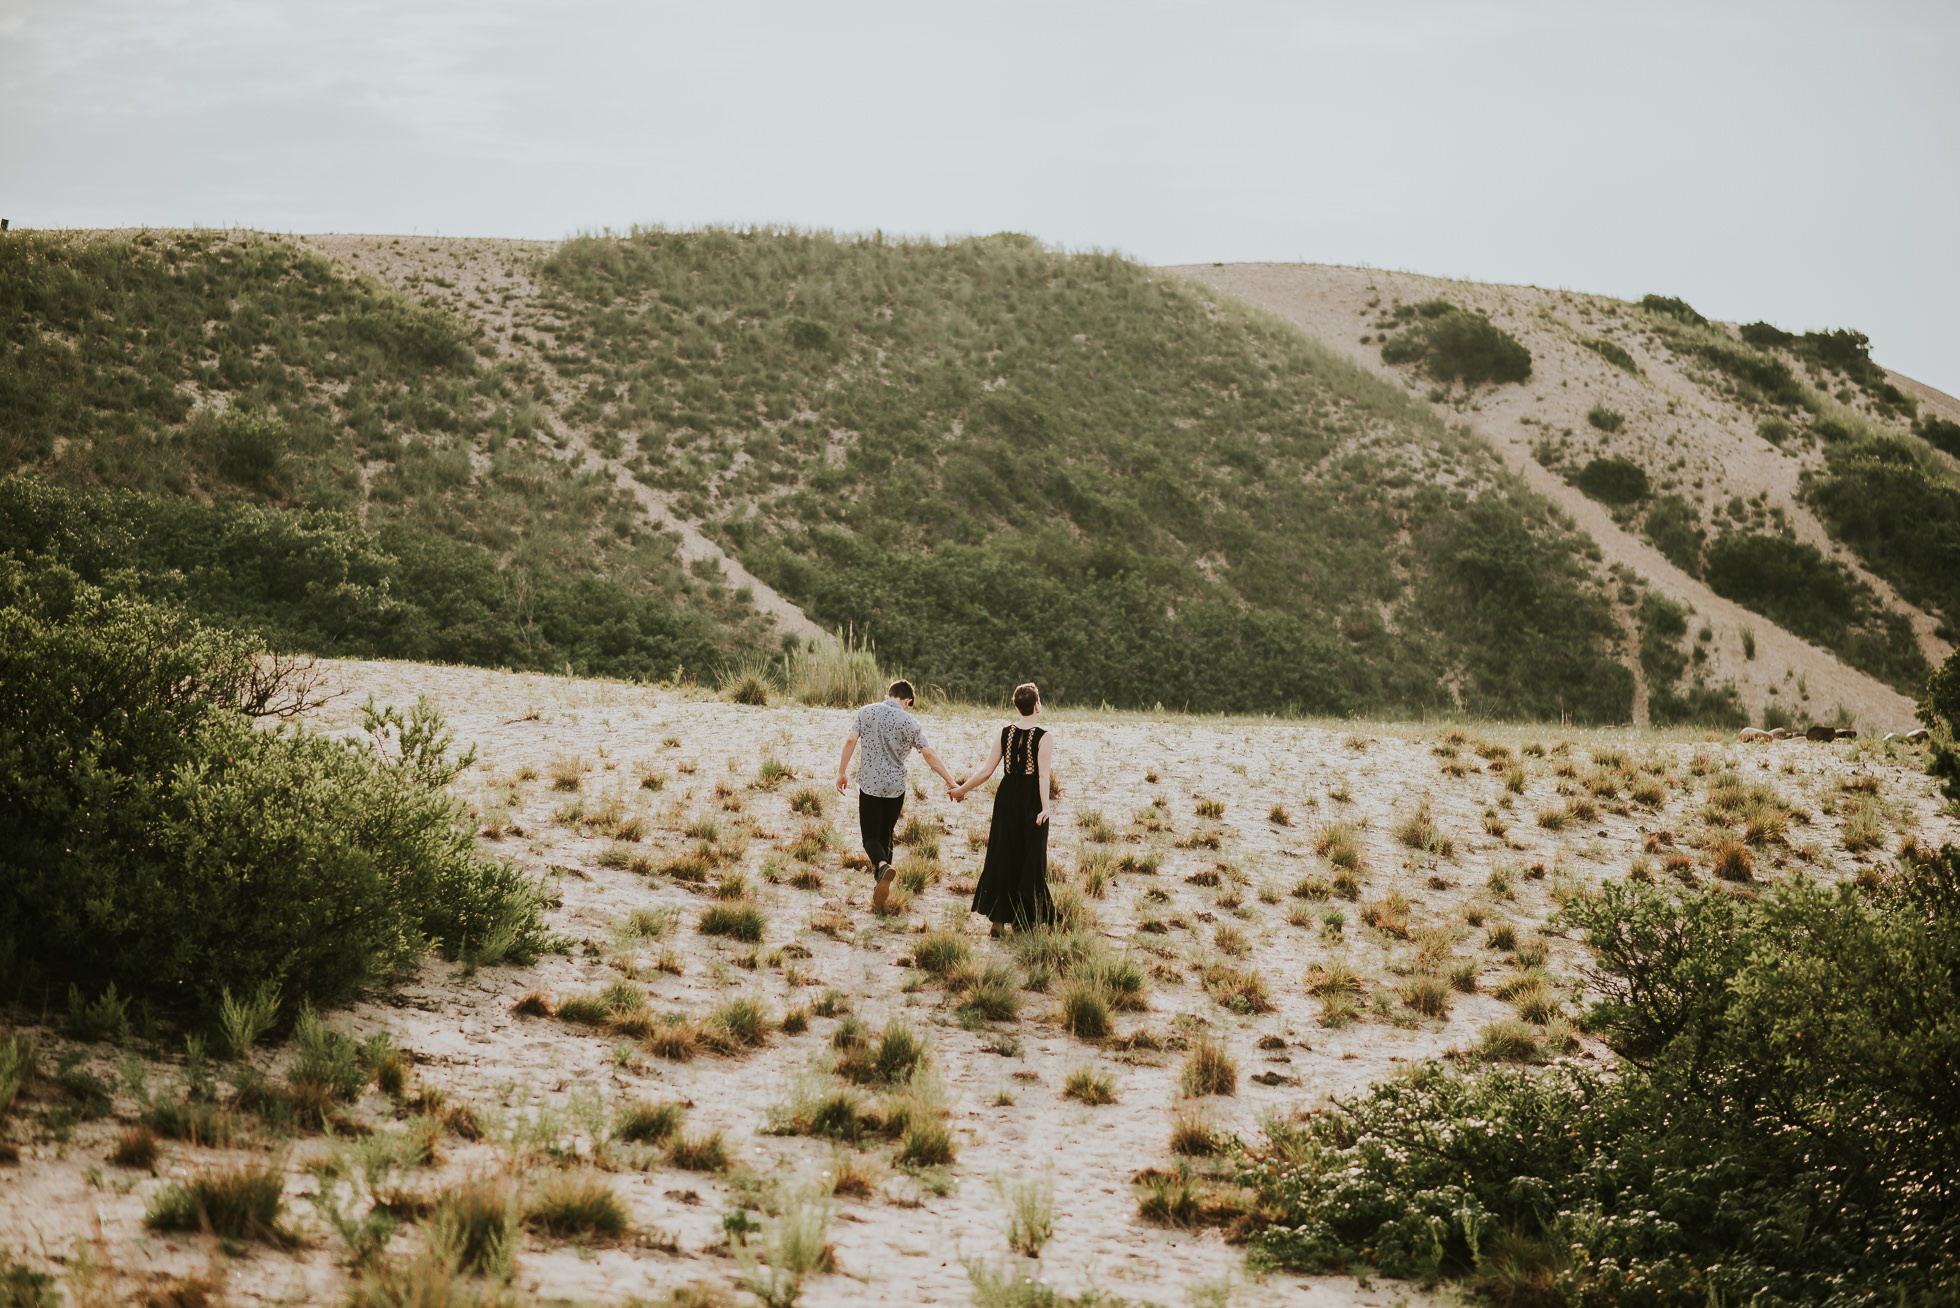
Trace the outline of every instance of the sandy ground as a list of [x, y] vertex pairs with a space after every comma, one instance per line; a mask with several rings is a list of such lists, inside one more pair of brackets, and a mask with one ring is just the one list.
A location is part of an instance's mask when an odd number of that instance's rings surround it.
[[[1533, 374], [1526, 384], [1485, 388], [1445, 409], [1447, 416], [1484, 434], [1531, 487], [1569, 513], [1600, 546], [1607, 564], [1622, 563], [1715, 628], [1709, 681], [1733, 680], [1752, 715], [1772, 702], [1828, 720], [1840, 704], [1869, 732], [1909, 727], [1913, 709], [1907, 697], [1714, 592], [1677, 568], [1645, 541], [1616, 525], [1607, 510], [1537, 462], [1531, 449], [1549, 433], [1575, 432], [1580, 462], [1593, 455], [1629, 457], [1655, 474], [1676, 462], [1686, 497], [1714, 504], [1763, 492], [1786, 514], [1798, 538], [1845, 563], [1912, 622], [1925, 656], [1936, 666], [1952, 648], [1933, 634], [1936, 620], [1905, 602], [1828, 537], [1821, 522], [1797, 498], [1799, 472], [1821, 460], [1815, 452], [1774, 445], [1757, 434], [1751, 415], [1687, 377], [1669, 352], [1645, 339], [1628, 307], [1610, 299], [1566, 291], [1460, 282], [1399, 272], [1307, 264], [1231, 264], [1167, 268], [1276, 314], [1362, 365], [1421, 392], [1432, 384], [1406, 368], [1382, 364], [1376, 323], [1392, 304], [1446, 298], [1464, 307], [1483, 310], [1533, 352]], [[1603, 336], [1631, 352], [1643, 372], [1638, 377], [1616, 368], [1578, 342]], [[1597, 403], [1626, 415], [1626, 427], [1611, 435], [1590, 427], [1586, 414]], [[1758, 656], [1745, 658], [1741, 632], [1754, 630]]]
[[[428, 694], [479, 758], [454, 789], [513, 830], [484, 846], [543, 877], [562, 900], [550, 919], [579, 945], [527, 967], [466, 968], [429, 958], [414, 976], [331, 1016], [352, 1033], [389, 1032], [415, 1056], [414, 1076], [505, 1126], [504, 1145], [445, 1140], [440, 1163], [409, 1178], [425, 1194], [474, 1172], [505, 1171], [532, 1185], [555, 1164], [516, 1143], [511, 1126], [579, 1102], [686, 1101], [689, 1134], [721, 1130], [737, 1166], [729, 1177], [613, 1162], [602, 1175], [631, 1209], [634, 1233], [613, 1244], [523, 1239], [515, 1288], [540, 1298], [619, 1303], [698, 1283], [745, 1303], [720, 1234], [723, 1213], [788, 1185], [820, 1183], [836, 1158], [826, 1142], [761, 1133], [828, 1049], [835, 1018], [740, 1057], [668, 1062], [633, 1042], [553, 1018], [513, 1016], [512, 1004], [534, 988], [558, 998], [632, 978], [656, 1011], [701, 1015], [727, 995], [755, 995], [773, 1016], [835, 987], [874, 1028], [898, 1014], [927, 1035], [959, 1152], [950, 1167], [910, 1175], [877, 1143], [864, 1156], [882, 1180], [871, 1197], [843, 1199], [831, 1231], [838, 1270], [808, 1283], [808, 1304], [970, 1302], [963, 1258], [990, 1260], [1074, 1293], [1092, 1285], [1133, 1302], [1198, 1303], [1225, 1284], [1231, 1304], [1398, 1305], [1433, 1301], [1404, 1283], [1253, 1274], [1217, 1231], [1158, 1228], [1138, 1219], [1131, 1178], [1140, 1167], [1170, 1165], [1167, 1136], [1183, 1055], [1073, 1039], [1054, 1018], [1052, 997], [1026, 992], [1019, 1020], [963, 1030], [945, 994], [908, 963], [916, 933], [948, 922], [966, 933], [978, 962], [1009, 955], [964, 908], [990, 811], [985, 791], [955, 807], [915, 759], [908, 815], [940, 827], [944, 877], [897, 918], [870, 914], [867, 877], [820, 855], [821, 889], [765, 880], [793, 869], [790, 793], [818, 787], [846, 852], [857, 848], [856, 811], [829, 787], [847, 713], [794, 706], [738, 707], [697, 692], [403, 663], [322, 664], [335, 697], [311, 716], [321, 730], [357, 730], [364, 699], [404, 705]], [[1116, 830], [1111, 850], [1161, 854], [1155, 875], [1120, 874], [1093, 906], [1110, 946], [1154, 967], [1147, 1012], [1119, 1016], [1119, 1033], [1214, 1033], [1239, 1064], [1237, 1093], [1204, 1101], [1226, 1127], [1254, 1139], [1261, 1114], [1291, 1115], [1474, 1041], [1482, 1026], [1512, 1011], [1486, 992], [1510, 970], [1484, 934], [1500, 922], [1544, 935], [1551, 971], [1579, 997], [1584, 951], [1557, 923], [1555, 895], [1623, 876], [1649, 836], [1665, 830], [1691, 843], [1709, 766], [1774, 785], [1807, 818], [1759, 866], [1765, 877], [1884, 868], [1902, 832], [1935, 842], [1960, 839], [1912, 755], [1871, 742], [1742, 746], [1630, 729], [1568, 734], [1492, 726], [1458, 747], [1429, 727], [1118, 715], [1060, 716], [1053, 855], [1058, 875], [1077, 867], [1085, 817], [1100, 812]], [[304, 1199], [333, 1141], [256, 1132], [239, 1151], [167, 1144], [155, 1175], [105, 1163], [114, 1136], [138, 1111], [124, 1085], [109, 1116], [57, 1132], [48, 1120], [61, 1095], [43, 1082], [0, 1127], [22, 1156], [0, 1172], [0, 1242], [30, 1265], [60, 1273], [79, 1302], [115, 1302], [186, 1275], [221, 1281], [224, 1300], [242, 1304], [321, 1302], [342, 1292], [345, 1249]], [[600, 860], [613, 843], [552, 819], [574, 797], [595, 805], [615, 797], [649, 829], [625, 850], [659, 863], [695, 845], [680, 829], [707, 816], [746, 847], [739, 865], [769, 917], [762, 954], [696, 932], [705, 890]], [[143, 1230], [144, 1206], [161, 1187], [215, 1161], [248, 1157], [282, 1160], [297, 1251], [247, 1245], [230, 1254]], [[1422, 1018], [1392, 1001], [1415, 944], [1362, 924], [1362, 906], [1394, 891], [1411, 902], [1411, 928], [1455, 927], [1454, 959], [1477, 959], [1478, 994], [1457, 994], [1445, 1019]], [[1554, 834], [1533, 820], [1613, 750], [1668, 783], [1658, 807], [1602, 796], [1596, 816]], [[993, 1178], [1054, 1176], [1056, 1232], [1039, 1262], [1012, 1258]], [[1217, 927], [1238, 929], [1276, 1007], [1240, 1017], [1207, 998], [1194, 966], [1219, 957]], [[1333, 872], [1313, 851], [1317, 830], [1332, 819], [1355, 824], [1366, 862], [1360, 903], [1291, 897], [1302, 876]], [[1353, 1025], [1327, 1030], [1303, 979], [1312, 964], [1345, 957], [1388, 999]], [[1876, 854], [1845, 854], [1835, 813], [1846, 778], [1877, 777], [1892, 829]], [[998, 718], [944, 705], [923, 717], [936, 746], [955, 770], [979, 762]], [[1514, 796], [1474, 746], [1544, 744]], [[1393, 828], [1425, 802], [1453, 847], [1445, 857], [1405, 847]], [[1065, 1076], [1086, 1065], [1113, 1077], [1118, 1101], [1091, 1109], [1061, 1096]], [[623, 941], [613, 928], [641, 908], [677, 910], [677, 925], [661, 940]], [[18, 1013], [52, 1065], [73, 1047], [50, 1016]], [[574, 1169], [593, 1163], [591, 1138], [568, 1120], [558, 1143]], [[371, 1089], [352, 1115], [373, 1128], [394, 1129], [395, 1108]], [[552, 789], [553, 764], [581, 761], [578, 795]], [[764, 758], [786, 763], [797, 778], [767, 789], [755, 785]], [[118, 1051], [91, 1045], [80, 1065], [110, 1077]], [[180, 1059], [140, 1047], [163, 1084]], [[1221, 849], [1178, 847], [1209, 826]], [[390, 1247], [406, 1254], [424, 1238], [412, 1225]], [[1215, 822], [1195, 816], [1200, 798], [1225, 805]], [[291, 1052], [261, 1051], [260, 1066], [275, 1073]], [[678, 956], [679, 974], [655, 969], [660, 949]], [[1149, 833], [1136, 818], [1156, 813], [1172, 830]], [[1604, 1050], [1582, 1042], [1570, 1056], [1603, 1060]], [[1188, 881], [1223, 868], [1216, 887]], [[811, 925], [836, 915], [836, 935]]]

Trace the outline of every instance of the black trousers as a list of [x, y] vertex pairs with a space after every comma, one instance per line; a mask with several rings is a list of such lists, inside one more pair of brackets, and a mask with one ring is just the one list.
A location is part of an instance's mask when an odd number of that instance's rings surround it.
[[904, 806], [904, 795], [889, 797], [871, 795], [859, 790], [859, 816], [864, 849], [874, 866], [892, 862], [894, 846], [894, 832]]

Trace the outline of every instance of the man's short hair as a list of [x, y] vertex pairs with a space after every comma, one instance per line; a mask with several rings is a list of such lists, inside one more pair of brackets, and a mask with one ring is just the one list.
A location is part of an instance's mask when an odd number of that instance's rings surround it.
[[911, 701], [915, 699], [915, 692], [912, 683], [905, 679], [899, 679], [891, 682], [888, 691], [888, 697], [904, 701]]
[[1033, 713], [1040, 701], [1040, 693], [1034, 682], [1018, 685], [1013, 692], [1013, 701], [1018, 711], [1024, 716]]

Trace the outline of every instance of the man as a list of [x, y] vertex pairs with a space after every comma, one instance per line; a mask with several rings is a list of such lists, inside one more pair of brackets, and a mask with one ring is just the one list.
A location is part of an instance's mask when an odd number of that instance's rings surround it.
[[843, 746], [836, 777], [839, 795], [847, 793], [849, 762], [861, 743], [863, 752], [858, 767], [859, 811], [863, 845], [877, 878], [872, 900], [873, 911], [883, 910], [895, 873], [892, 865], [894, 829], [902, 812], [906, 790], [906, 758], [915, 747], [929, 767], [945, 781], [950, 792], [958, 783], [928, 743], [922, 728], [909, 711], [916, 696], [910, 681], [902, 679], [891, 682], [886, 700], [861, 707]]

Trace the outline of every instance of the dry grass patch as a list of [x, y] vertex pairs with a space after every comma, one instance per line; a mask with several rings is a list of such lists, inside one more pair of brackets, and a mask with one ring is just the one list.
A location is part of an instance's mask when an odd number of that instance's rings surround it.
[[1441, 979], [1431, 976], [1419, 976], [1410, 979], [1400, 988], [1400, 998], [1405, 1006], [1425, 1016], [1438, 1019], [1447, 1019], [1450, 1009], [1451, 989]]
[[154, 1171], [160, 1155], [160, 1141], [155, 1132], [146, 1125], [138, 1124], [119, 1133], [115, 1145], [107, 1160], [118, 1166]]
[[635, 1100], [624, 1105], [616, 1112], [610, 1135], [610, 1139], [631, 1143], [657, 1144], [666, 1141], [680, 1129], [685, 1113], [685, 1105], [677, 1102], [653, 1103]]
[[1220, 1133], [1213, 1115], [1200, 1107], [1179, 1104], [1171, 1109], [1171, 1127], [1168, 1145], [1172, 1153], [1190, 1157], [1209, 1157], [1223, 1152], [1226, 1142]]
[[547, 1177], [525, 1203], [524, 1222], [551, 1238], [594, 1237], [617, 1239], [624, 1235], [629, 1225], [629, 1213], [610, 1185], [600, 1178], [587, 1174], [560, 1174]]
[[1116, 1102], [1115, 1084], [1112, 1076], [1098, 1069], [1085, 1066], [1071, 1071], [1064, 1080], [1063, 1098], [1075, 1099], [1089, 1106], [1102, 1106]]
[[284, 1171], [270, 1163], [255, 1163], [232, 1167], [212, 1167], [200, 1170], [182, 1182], [166, 1186], [152, 1197], [143, 1218], [146, 1228], [169, 1232], [196, 1232], [207, 1229], [221, 1237], [258, 1240], [281, 1245], [295, 1245], [299, 1240], [279, 1224], [283, 1208]]
[[1275, 1011], [1262, 974], [1255, 970], [1224, 961], [1212, 961], [1201, 964], [1199, 970], [1202, 985], [1213, 1001], [1233, 1012], [1243, 1015], [1253, 1015]]
[[1754, 859], [1747, 846], [1733, 839], [1723, 839], [1710, 849], [1710, 869], [1713, 875], [1723, 880], [1735, 882], [1749, 882], [1753, 880]]
[[1204, 1035], [1194, 1042], [1186, 1057], [1180, 1076], [1180, 1090], [1183, 1097], [1194, 1098], [1217, 1095], [1236, 1095], [1238, 1066], [1221, 1041]]
[[720, 936], [748, 943], [760, 943], [768, 922], [759, 905], [747, 900], [737, 899], [727, 902], [712, 904], [702, 911], [696, 928], [702, 934]]
[[1359, 873], [1364, 864], [1356, 830], [1351, 823], [1336, 821], [1322, 824], [1317, 830], [1313, 844], [1314, 852], [1338, 869]]
[[727, 1149], [722, 1133], [717, 1131], [703, 1137], [678, 1137], [668, 1150], [667, 1161], [670, 1166], [682, 1170], [709, 1173], [719, 1173], [726, 1170], [729, 1164]]
[[1397, 938], [1406, 938], [1410, 935], [1409, 918], [1411, 907], [1406, 898], [1398, 892], [1393, 892], [1387, 896], [1362, 905], [1361, 916], [1365, 924]]

